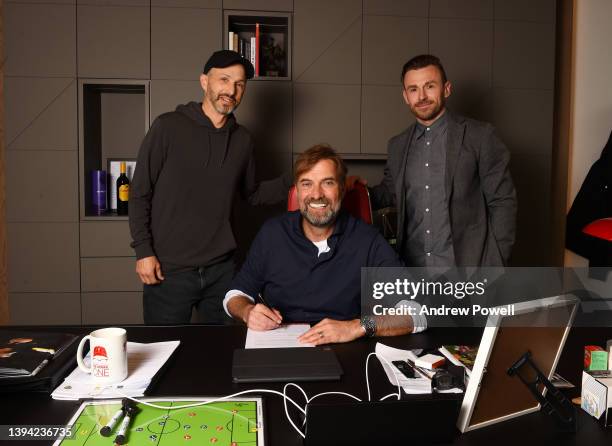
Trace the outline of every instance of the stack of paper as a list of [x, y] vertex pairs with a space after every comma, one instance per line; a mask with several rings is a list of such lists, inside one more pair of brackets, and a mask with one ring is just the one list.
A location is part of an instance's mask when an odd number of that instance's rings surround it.
[[[397, 380], [407, 394], [417, 394], [432, 393], [432, 378], [436, 371], [429, 371], [422, 369], [422, 374], [419, 370], [415, 370], [415, 375], [420, 376], [417, 378], [407, 378], [402, 374], [392, 365], [392, 361], [401, 361], [410, 360], [414, 362], [418, 357], [414, 352], [420, 353], [421, 351], [402, 350], [387, 346], [377, 342], [375, 350], [379, 359], [382, 357], [381, 362], [391, 384], [397, 385]], [[464, 391], [459, 388], [453, 388], [446, 390], [437, 390], [438, 393], [461, 393]]]
[[[86, 398], [114, 398], [126, 395], [134, 397], [143, 396], [152, 379], [179, 345], [181, 341], [169, 341], [147, 344], [127, 342], [128, 366], [128, 377], [120, 383], [111, 385], [97, 385], [93, 384], [91, 376], [77, 367], [51, 395], [54, 400], [76, 400]], [[87, 366], [90, 359], [89, 354], [84, 360]]]
[[402, 350], [387, 346], [381, 343], [377, 343], [375, 349], [376, 354], [377, 354], [391, 384], [397, 385], [398, 380], [400, 385], [404, 390], [406, 394], [425, 394], [432, 393], [432, 382], [430, 378], [423, 376], [416, 378], [408, 378], [402, 374], [392, 366], [392, 362], [397, 360], [404, 361], [407, 359], [414, 361], [418, 358], [411, 350]]

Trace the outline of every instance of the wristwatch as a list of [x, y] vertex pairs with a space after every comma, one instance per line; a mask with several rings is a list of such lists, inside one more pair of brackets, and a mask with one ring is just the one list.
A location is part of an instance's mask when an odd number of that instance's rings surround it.
[[365, 330], [365, 336], [368, 337], [373, 337], [376, 333], [377, 328], [375, 319], [371, 316], [367, 315], [361, 317], [360, 322], [361, 327]]

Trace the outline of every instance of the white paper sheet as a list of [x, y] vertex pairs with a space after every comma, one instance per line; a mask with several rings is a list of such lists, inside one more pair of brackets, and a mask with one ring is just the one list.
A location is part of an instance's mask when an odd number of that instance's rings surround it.
[[[425, 377], [411, 379], [406, 377], [393, 366], [391, 362], [397, 360], [404, 361], [407, 359], [414, 361], [418, 358], [411, 350], [402, 350], [387, 346], [381, 343], [377, 343], [375, 349], [377, 355], [382, 356], [389, 364], [384, 361], [381, 362], [389, 380], [392, 385], [397, 386], [397, 381], [395, 377], [396, 375], [400, 385], [407, 394], [421, 394], [432, 393], [432, 381]], [[462, 393], [463, 389], [453, 388], [452, 389], [441, 391], [437, 391], [437, 393]], [[419, 374], [419, 372], [414, 373]]]
[[[181, 341], [169, 341], [148, 344], [127, 342], [128, 364], [128, 377], [120, 383], [111, 385], [94, 385], [90, 376], [77, 367], [65, 379], [63, 383], [57, 387], [51, 395], [53, 399], [64, 400], [75, 400], [83, 398], [106, 398], [119, 396], [117, 391], [130, 396], [142, 396], [154, 376], [169, 358]], [[89, 355], [84, 360], [87, 364], [89, 360]]]
[[378, 356], [386, 359], [380, 361], [391, 385], [397, 386], [397, 380], [407, 394], [427, 394], [432, 392], [431, 380], [425, 377], [419, 378], [408, 378], [401, 373], [392, 366], [392, 361], [404, 361], [407, 359], [414, 361], [418, 357], [411, 351], [398, 349], [379, 343], [376, 344], [375, 351]]
[[276, 329], [264, 331], [259, 331], [248, 329], [245, 344], [245, 349], [268, 348], [313, 347], [313, 344], [305, 344], [298, 342], [297, 338], [310, 329], [310, 325], [306, 324], [285, 324]]

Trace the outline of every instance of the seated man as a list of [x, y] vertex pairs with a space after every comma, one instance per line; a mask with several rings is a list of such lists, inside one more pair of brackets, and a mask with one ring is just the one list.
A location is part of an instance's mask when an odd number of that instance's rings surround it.
[[[365, 316], [360, 319], [361, 267], [399, 267], [401, 263], [396, 254], [375, 228], [341, 211], [347, 167], [332, 148], [324, 145], [317, 145], [300, 154], [294, 166], [294, 178], [300, 210], [288, 213], [265, 223], [253, 242], [245, 262], [226, 295], [223, 304], [229, 315], [245, 322], [248, 327], [255, 330], [268, 330], [276, 328], [283, 322], [307, 322], [316, 324], [299, 338], [300, 342], [318, 344], [347, 342], [365, 335], [389, 336], [422, 331], [427, 324], [422, 316], [373, 317]], [[261, 304], [255, 301], [259, 295], [264, 296]]]

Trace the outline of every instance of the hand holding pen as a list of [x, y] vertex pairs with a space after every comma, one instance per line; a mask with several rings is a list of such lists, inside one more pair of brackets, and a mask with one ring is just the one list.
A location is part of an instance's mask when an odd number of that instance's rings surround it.
[[279, 327], [282, 322], [282, 315], [278, 310], [270, 306], [260, 294], [259, 298], [262, 302], [256, 304], [248, 309], [244, 319], [246, 324], [250, 329], [262, 331], [275, 329]]

